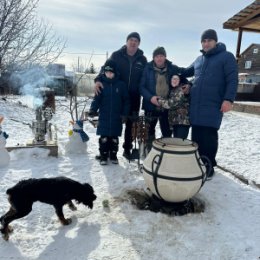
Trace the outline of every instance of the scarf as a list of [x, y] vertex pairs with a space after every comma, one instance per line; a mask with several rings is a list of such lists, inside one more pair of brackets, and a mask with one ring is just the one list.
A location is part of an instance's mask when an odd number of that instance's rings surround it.
[[74, 125], [73, 130], [73, 132], [79, 133], [82, 140], [82, 142], [86, 142], [89, 141], [89, 136], [84, 132], [83, 127], [83, 121], [79, 120], [77, 120], [75, 125], [80, 129], [77, 129]]
[[164, 97], [162, 98], [167, 98], [169, 92], [168, 75], [167, 71], [167, 67], [166, 67], [162, 69], [158, 68], [154, 66], [155, 73], [156, 85], [156, 95], [159, 96]]

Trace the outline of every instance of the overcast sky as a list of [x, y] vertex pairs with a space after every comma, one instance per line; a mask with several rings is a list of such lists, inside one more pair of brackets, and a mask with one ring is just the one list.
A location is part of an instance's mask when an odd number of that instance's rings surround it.
[[[40, 0], [38, 11], [39, 16], [50, 22], [58, 35], [67, 39], [67, 46], [63, 58], [57, 62], [66, 63], [66, 69], [70, 69], [72, 64], [77, 65], [78, 59], [85, 67], [92, 61], [97, 68], [105, 62], [106, 57], [106, 53], [110, 54], [125, 44], [127, 35], [133, 31], [139, 32], [141, 36], [141, 43], [140, 47], [144, 52], [149, 61], [151, 59], [153, 50], [158, 46], [164, 46], [167, 52], [167, 58], [179, 66], [188, 66], [200, 53], [200, 37], [202, 32], [206, 29], [211, 28], [217, 30], [219, 41], [224, 42], [228, 50], [235, 54], [237, 41], [237, 32], [225, 29], [223, 29], [223, 23], [244, 8], [254, 2], [243, 0], [220, 0], [216, 1], [204, 0], [151, 0], [147, 1], [135, 0], [46, 0]], [[245, 49], [252, 43], [260, 43], [260, 34], [254, 33], [243, 33], [241, 52]], [[91, 58], [91, 53], [94, 53]]]

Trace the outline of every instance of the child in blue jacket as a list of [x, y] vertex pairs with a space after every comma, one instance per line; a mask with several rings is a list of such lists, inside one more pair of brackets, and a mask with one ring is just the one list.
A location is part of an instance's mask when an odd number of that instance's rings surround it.
[[119, 138], [117, 137], [121, 136], [122, 130], [123, 119], [127, 117], [130, 109], [128, 91], [127, 87], [124, 82], [119, 80], [118, 76], [117, 66], [115, 62], [111, 60], [107, 60], [104, 66], [104, 73], [101, 77], [101, 81], [103, 85], [103, 87], [100, 94], [96, 95], [93, 100], [90, 107], [89, 116], [95, 116], [98, 111], [99, 116], [96, 135], [100, 135], [99, 141], [100, 161], [100, 165], [106, 165], [109, 157], [112, 163], [118, 164], [117, 153], [118, 152]]

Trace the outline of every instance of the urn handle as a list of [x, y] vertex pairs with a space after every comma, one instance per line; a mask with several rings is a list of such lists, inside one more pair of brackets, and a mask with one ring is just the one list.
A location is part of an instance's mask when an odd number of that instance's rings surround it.
[[157, 178], [159, 168], [161, 164], [162, 158], [162, 154], [157, 154], [157, 156], [156, 154], [152, 160], [151, 168], [152, 172], [153, 178], [154, 187], [158, 197], [163, 200], [163, 199], [160, 194], [158, 187]]
[[152, 173], [154, 174], [157, 174], [158, 172], [158, 170], [160, 166], [162, 158], [158, 153], [157, 156], [156, 154], [152, 160], [152, 166], [151, 164], [152, 169]]
[[200, 165], [201, 166], [205, 166], [206, 168], [206, 169], [204, 172], [202, 168], [201, 169], [203, 176], [203, 177], [202, 181], [204, 185], [205, 180], [206, 181], [209, 174], [212, 169], [212, 164], [210, 160], [207, 156], [200, 156], [199, 161], [198, 161]]

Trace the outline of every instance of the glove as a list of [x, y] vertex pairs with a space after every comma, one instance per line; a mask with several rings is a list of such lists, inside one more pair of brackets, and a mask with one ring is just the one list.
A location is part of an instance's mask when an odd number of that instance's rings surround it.
[[88, 113], [88, 116], [92, 118], [99, 115], [98, 114], [98, 113], [92, 110], [91, 109]]

